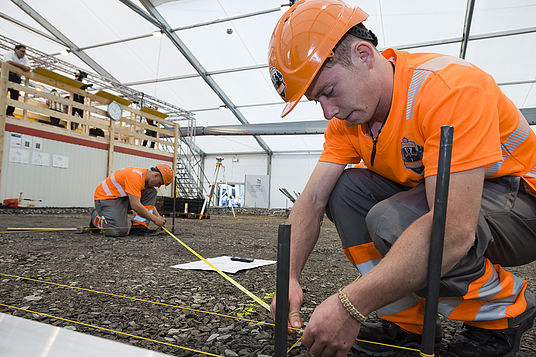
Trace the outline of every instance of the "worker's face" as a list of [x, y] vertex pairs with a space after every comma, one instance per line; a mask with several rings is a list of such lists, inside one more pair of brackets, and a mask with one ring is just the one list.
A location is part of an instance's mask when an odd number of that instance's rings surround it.
[[15, 49], [15, 52], [18, 58], [20, 59], [24, 57], [26, 53], [26, 48], [22, 47], [23, 48]]
[[159, 187], [164, 184], [164, 181], [160, 173], [155, 171], [150, 171], [147, 176], [148, 184], [149, 187]]
[[321, 69], [305, 93], [306, 97], [310, 100], [314, 100], [321, 105], [325, 119], [329, 120], [335, 117], [341, 120], [345, 120], [348, 126], [366, 123], [373, 117], [378, 105], [380, 97], [379, 84], [374, 79], [369, 61], [370, 54], [366, 54], [353, 53], [351, 56], [352, 63], [350, 67], [345, 66], [341, 64], [336, 64], [325, 66]]

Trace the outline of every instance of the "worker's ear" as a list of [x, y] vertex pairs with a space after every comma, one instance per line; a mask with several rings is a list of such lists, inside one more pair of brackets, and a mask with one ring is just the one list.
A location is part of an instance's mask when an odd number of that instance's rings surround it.
[[371, 44], [366, 41], [357, 41], [352, 45], [351, 52], [351, 56], [354, 61], [362, 62], [360, 64], [365, 64], [370, 70], [374, 65], [375, 58], [374, 55], [375, 48]]

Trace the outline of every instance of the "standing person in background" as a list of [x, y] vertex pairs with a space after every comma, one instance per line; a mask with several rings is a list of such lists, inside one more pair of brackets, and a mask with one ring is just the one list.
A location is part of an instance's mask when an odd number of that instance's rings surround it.
[[[21, 44], [15, 45], [14, 52], [9, 52], [5, 57], [5, 62], [6, 62], [27, 72], [31, 71], [30, 65], [28, 60], [26, 56], [26, 46]], [[19, 84], [21, 83], [21, 77], [17, 74], [13, 72], [9, 72], [9, 81]], [[18, 100], [20, 94], [19, 91], [11, 88], [9, 88], [10, 98], [13, 100]], [[8, 106], [6, 111], [6, 115], [13, 116], [14, 110], [15, 108], [12, 106]]]
[[[386, 356], [394, 353], [389, 347], [380, 344], [354, 343], [356, 338], [401, 346], [418, 346], [421, 340], [428, 259], [432, 223], [441, 125], [453, 125], [454, 133], [438, 311], [447, 318], [464, 322], [464, 329], [448, 344], [449, 357], [498, 357], [518, 355], [523, 334], [533, 327], [536, 317], [536, 301], [526, 281], [502, 267], [527, 264], [536, 260], [536, 136], [522, 114], [500, 89], [491, 76], [474, 65], [459, 58], [431, 53], [412, 53], [390, 49], [379, 53], [376, 36], [362, 24], [369, 16], [358, 7], [351, 7], [339, 0], [302, 0], [293, 5], [281, 18], [272, 35], [269, 50], [269, 72], [275, 88], [286, 103], [282, 115], [287, 115], [299, 102], [302, 96], [319, 103], [329, 123], [325, 133], [324, 150], [303, 192], [296, 201], [289, 218], [292, 227], [289, 287], [289, 324], [297, 329], [304, 325], [299, 312], [304, 296], [298, 279], [319, 237], [320, 224], [325, 214], [335, 223], [346, 256], [363, 276], [343, 287], [316, 307], [305, 329], [302, 342], [315, 355], [344, 357], [352, 347], [371, 356]], [[380, 323], [364, 322], [374, 310], [381, 319]], [[358, 164], [362, 159], [367, 167], [346, 169], [346, 164]], [[436, 341], [442, 339], [439, 327]]]
[[[83, 82], [84, 79], [87, 78], [88, 74], [86, 72], [82, 71], [77, 71], [75, 74], [75, 79], [80, 82]], [[83, 104], [84, 104], [85, 97], [81, 95], [74, 93], [73, 96], [73, 101]], [[77, 116], [81, 118], [83, 118], [83, 111], [82, 109], [73, 107], [72, 110], [72, 115]], [[80, 89], [85, 90], [93, 86], [93, 84], [83, 84]], [[71, 130], [76, 130], [78, 127], [79, 123], [71, 122]]]
[[[52, 100], [48, 99], [47, 98], [46, 103], [51, 110], [56, 111], [62, 113], [64, 112], [64, 105], [59, 102]], [[60, 119], [56, 117], [51, 116], [50, 119], [50, 124], [55, 126], [62, 127], [63, 127], [60, 123]], [[61, 98], [60, 94], [58, 93], [56, 89], [52, 89], [49, 94], [59, 97], [57, 98]]]

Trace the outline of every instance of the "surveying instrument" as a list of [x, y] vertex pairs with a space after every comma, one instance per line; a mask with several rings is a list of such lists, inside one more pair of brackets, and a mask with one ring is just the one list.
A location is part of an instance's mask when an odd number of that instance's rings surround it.
[[[202, 219], [205, 212], [210, 206], [211, 200], [215, 192], [217, 192], [216, 187], [218, 183], [218, 176], [221, 170], [222, 173], [223, 181], [228, 189], [229, 187], [225, 174], [225, 168], [222, 162], [225, 158], [216, 158], [216, 165], [214, 175], [214, 183], [210, 185], [210, 192], [205, 199], [199, 216], [199, 220]], [[237, 219], [232, 202], [229, 199], [229, 205], [231, 209], [233, 216], [235, 220]]]

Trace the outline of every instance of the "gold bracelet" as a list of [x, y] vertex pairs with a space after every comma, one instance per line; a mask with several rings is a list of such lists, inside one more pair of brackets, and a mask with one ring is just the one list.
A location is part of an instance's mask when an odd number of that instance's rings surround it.
[[353, 304], [350, 301], [347, 296], [342, 290], [342, 288], [338, 290], [338, 297], [342, 304], [350, 315], [355, 319], [361, 323], [365, 322], [367, 319], [367, 317], [357, 310]]

